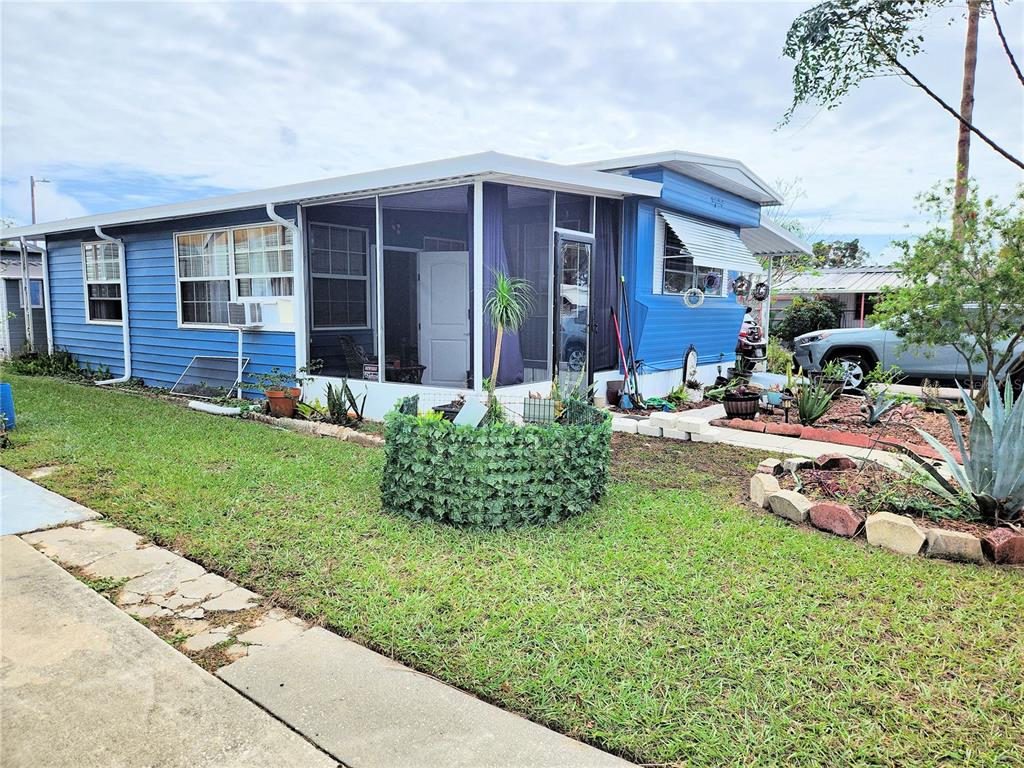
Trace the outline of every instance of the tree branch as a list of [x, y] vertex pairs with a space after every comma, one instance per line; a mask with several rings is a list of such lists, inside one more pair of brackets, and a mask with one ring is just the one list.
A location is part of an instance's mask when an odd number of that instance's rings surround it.
[[995, 24], [998, 35], [1004, 50], [1015, 73], [1021, 84], [1024, 85], [1024, 75], [1013, 54], [1006, 38], [1000, 21], [998, 17], [996, 8], [997, 0], [992, 0], [991, 5], [992, 18]]
[[1005, 150], [969, 121], [965, 119], [962, 115], [925, 84], [900, 61], [883, 46], [879, 42], [870, 30], [865, 30], [868, 37], [885, 58], [946, 111], [950, 114], [999, 154], [1009, 161], [1024, 170], [1024, 161], [1017, 158]]

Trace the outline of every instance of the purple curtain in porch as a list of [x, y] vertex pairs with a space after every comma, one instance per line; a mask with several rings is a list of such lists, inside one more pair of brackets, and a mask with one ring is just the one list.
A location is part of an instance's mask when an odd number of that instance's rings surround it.
[[621, 215], [621, 203], [617, 200], [597, 198], [594, 261], [592, 270], [591, 289], [592, 320], [595, 325], [590, 347], [592, 372], [619, 368], [619, 356], [611, 309], [618, 307], [620, 283], [619, 234]]
[[[483, 244], [484, 304], [495, 282], [495, 275], [499, 273], [510, 274], [504, 239], [504, 222], [508, 207], [508, 188], [503, 185], [487, 183], [483, 185]], [[524, 361], [518, 334], [505, 331], [503, 335], [502, 347], [496, 386], [505, 386], [524, 383]], [[489, 377], [493, 366], [496, 330], [491, 323], [485, 309], [484, 315], [483, 338], [484, 378]]]

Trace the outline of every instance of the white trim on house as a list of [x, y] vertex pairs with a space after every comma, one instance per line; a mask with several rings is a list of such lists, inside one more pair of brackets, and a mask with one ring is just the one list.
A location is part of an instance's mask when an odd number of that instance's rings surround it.
[[607, 172], [617, 172], [624, 173], [632, 169], [660, 165], [684, 175], [712, 185], [763, 206], [780, 204], [784, 201], [779, 193], [741, 161], [724, 157], [672, 150], [668, 151], [622, 157], [578, 164], [578, 167]]
[[[85, 318], [86, 324], [113, 326], [122, 326], [124, 318], [117, 320], [92, 319], [91, 315], [89, 289], [89, 285], [118, 285], [120, 289], [117, 300], [123, 308], [125, 305], [124, 298], [126, 294], [126, 283], [120, 260], [117, 260], [119, 279], [89, 279], [86, 264], [86, 246], [97, 246], [110, 247], [119, 251], [119, 246], [104, 240], [83, 240], [80, 245], [81, 263], [83, 282], [83, 291]], [[113, 301], [113, 298], [103, 298], [104, 301]]]
[[[184, 322], [182, 312], [181, 286], [183, 282], [227, 282], [229, 287], [229, 301], [246, 300], [266, 306], [277, 305], [284, 301], [293, 302], [293, 316], [295, 309], [295, 296], [297, 285], [294, 279], [296, 252], [295, 243], [296, 235], [283, 225], [271, 220], [247, 224], [223, 227], [214, 227], [195, 230], [176, 230], [172, 232], [177, 327], [181, 329], [202, 330], [226, 330], [234, 332], [238, 329], [225, 323], [210, 323]], [[251, 273], [239, 275], [235, 270], [234, 231], [261, 227], [276, 227], [292, 235], [293, 268], [291, 272], [279, 272], [255, 277], [281, 277], [293, 279], [291, 295], [238, 297], [237, 280], [253, 277]], [[183, 236], [221, 232], [226, 233], [228, 274], [191, 277], [181, 277], [179, 267], [178, 237]], [[282, 322], [276, 318], [269, 318], [264, 314], [264, 325], [258, 330], [293, 332], [296, 326], [294, 316], [291, 322]]]
[[[484, 207], [483, 182], [478, 181], [473, 183], [473, 250], [472, 254], [473, 314], [471, 325], [471, 334], [473, 339], [472, 360], [473, 382], [473, 392], [480, 393], [483, 389], [483, 341], [484, 273], [483, 260], [484, 240], [483, 227]], [[475, 321], [479, 318], [479, 324]]]
[[4, 237], [34, 236], [87, 229], [189, 217], [264, 206], [268, 203], [281, 204], [326, 201], [358, 193], [365, 197], [400, 188], [403, 192], [413, 185], [434, 186], [460, 179], [464, 182], [484, 180], [525, 185], [552, 184], [565, 191], [614, 197], [633, 195], [656, 197], [660, 195], [662, 184], [599, 171], [518, 157], [496, 152], [485, 152], [476, 154], [337, 177], [193, 201], [69, 219], [14, 228], [4, 232]]

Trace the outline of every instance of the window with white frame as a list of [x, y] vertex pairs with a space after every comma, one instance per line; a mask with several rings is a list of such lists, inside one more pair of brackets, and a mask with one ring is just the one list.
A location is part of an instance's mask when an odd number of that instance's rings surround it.
[[82, 243], [84, 274], [86, 315], [87, 321], [101, 323], [122, 323], [122, 278], [117, 244], [106, 241]]
[[367, 229], [347, 226], [321, 223], [310, 223], [310, 272], [314, 329], [347, 329], [368, 327], [369, 295], [369, 233]]
[[693, 259], [688, 250], [671, 229], [661, 222], [664, 232], [662, 290], [663, 294], [681, 294], [693, 288], [699, 288], [706, 296], [725, 296], [725, 269], [694, 265]]
[[291, 297], [294, 290], [292, 238], [290, 230], [278, 225], [259, 225], [255, 226], [177, 234], [175, 238], [179, 300], [182, 324], [223, 325], [227, 323], [227, 304], [234, 299], [254, 297]]

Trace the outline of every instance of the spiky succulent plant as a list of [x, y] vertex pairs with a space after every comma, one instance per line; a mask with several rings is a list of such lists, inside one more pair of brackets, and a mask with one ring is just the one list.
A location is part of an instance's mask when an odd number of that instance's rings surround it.
[[[1007, 379], [1002, 397], [992, 376], [988, 380], [988, 398], [986, 406], [981, 411], [961, 387], [960, 392], [969, 420], [969, 450], [958, 421], [950, 409], [945, 409], [953, 436], [963, 462], [962, 466], [951, 451], [930, 434], [918, 428], [918, 432], [943, 458], [951, 475], [962, 491], [973, 497], [982, 516], [997, 523], [1020, 521], [1024, 516], [1024, 395], [1014, 400], [1012, 385]], [[949, 493], [956, 494], [958, 489], [929, 466], [927, 472], [936, 483]]]

